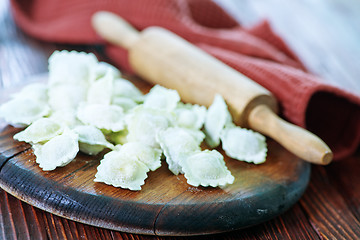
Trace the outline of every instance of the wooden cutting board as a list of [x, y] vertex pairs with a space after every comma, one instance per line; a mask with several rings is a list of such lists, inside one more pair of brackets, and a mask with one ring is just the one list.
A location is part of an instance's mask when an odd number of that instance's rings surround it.
[[[266, 221], [282, 213], [291, 207], [301, 196], [305, 190], [310, 176], [310, 164], [299, 159], [272, 140], [268, 139], [268, 155], [266, 163], [259, 165], [250, 164], [230, 159], [224, 155], [227, 166], [235, 178], [235, 183], [224, 188], [215, 188], [193, 187], [187, 184], [183, 175], [174, 176], [167, 168], [167, 163], [163, 162], [162, 167], [154, 172], [150, 172], [141, 191], [133, 191], [117, 188], [93, 181], [102, 154], [91, 157], [80, 153], [72, 163], [50, 172], [43, 172], [35, 162], [35, 157], [30, 145], [22, 142], [18, 142], [12, 139], [13, 135], [21, 130], [0, 122], [0, 186], [6, 191], [20, 199], [34, 206], [44, 210], [69, 219], [92, 225], [126, 232], [155, 235], [194, 235], [218, 233], [243, 228]], [[146, 92], [151, 86], [141, 81], [135, 81], [136, 85]]]

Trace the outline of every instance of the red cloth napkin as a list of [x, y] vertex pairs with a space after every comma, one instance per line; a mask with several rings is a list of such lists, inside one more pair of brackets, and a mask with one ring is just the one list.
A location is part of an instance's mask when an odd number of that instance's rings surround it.
[[[39, 39], [52, 42], [76, 44], [95, 44], [104, 43], [91, 27], [90, 21], [91, 17], [96, 11], [103, 10], [114, 12], [126, 19], [139, 30], [152, 25], [162, 26], [174, 32], [208, 52], [249, 77], [271, 91], [279, 101], [283, 116], [290, 121], [300, 126], [305, 127], [323, 139], [333, 151], [335, 159], [341, 159], [354, 153], [360, 144], [360, 97], [328, 84], [324, 81], [306, 72], [300, 62], [279, 36], [274, 33], [266, 21], [250, 29], [245, 29], [213, 2], [206, 0], [104, 0], [100, 1], [76, 0], [11, 0], [11, 5], [16, 23], [27, 33]], [[131, 71], [127, 59], [127, 52], [123, 49], [108, 44], [106, 50], [109, 57], [120, 67], [125, 70]]]

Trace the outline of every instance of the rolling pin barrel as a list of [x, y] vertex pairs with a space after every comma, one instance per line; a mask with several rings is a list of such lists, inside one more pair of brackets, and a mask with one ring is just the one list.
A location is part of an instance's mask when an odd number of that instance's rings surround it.
[[332, 152], [323, 141], [311, 133], [301, 128], [286, 122], [277, 116], [277, 102], [270, 92], [250, 79], [176, 35], [160, 27], [149, 27], [140, 33], [118, 16], [108, 12], [97, 12], [93, 18], [93, 26], [100, 35], [112, 43], [119, 45], [129, 50], [129, 60], [130, 64], [137, 74], [154, 84], [159, 84], [178, 91], [183, 101], [193, 103], [210, 106], [216, 93], [222, 95], [227, 103], [235, 123], [243, 127], [249, 127], [273, 138], [290, 151], [307, 161], [318, 164], [328, 164], [332, 159]]

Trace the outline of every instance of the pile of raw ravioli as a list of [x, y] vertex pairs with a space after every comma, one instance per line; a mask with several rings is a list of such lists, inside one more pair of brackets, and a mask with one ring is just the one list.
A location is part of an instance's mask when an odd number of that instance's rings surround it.
[[210, 148], [215, 148], [221, 143], [224, 150], [230, 158], [257, 164], [265, 161], [267, 150], [265, 138], [258, 133], [234, 125], [225, 102], [220, 95], [216, 95], [211, 106], [207, 109], [203, 106], [182, 103], [176, 90], [168, 89], [158, 85], [154, 86], [145, 96], [130, 82], [122, 78], [119, 71], [107, 63], [99, 62], [94, 55], [81, 52], [55, 51], [49, 59], [49, 78], [47, 84], [34, 83], [25, 87], [0, 107], [0, 116], [13, 125], [26, 127], [24, 130], [14, 135], [14, 139], [32, 144], [37, 163], [45, 171], [53, 170], [57, 167], [65, 166], [75, 158], [79, 151], [93, 156], [106, 149], [110, 150], [100, 162], [94, 181], [132, 190], [140, 190], [147, 176], [147, 172], [154, 171], [161, 166], [164, 158], [173, 174], [184, 174], [188, 184], [195, 186], [210, 186], [215, 187], [233, 183], [234, 179], [224, 162], [222, 154], [215, 150], [203, 150], [200, 146], [204, 139]]

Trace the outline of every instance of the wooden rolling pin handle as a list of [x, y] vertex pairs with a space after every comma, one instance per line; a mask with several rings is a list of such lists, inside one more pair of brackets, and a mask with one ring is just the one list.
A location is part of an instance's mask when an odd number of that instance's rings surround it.
[[122, 47], [128, 49], [130, 49], [132, 45], [139, 39], [139, 32], [134, 28], [130, 24], [120, 17], [112, 13], [104, 11], [99, 11], [93, 15], [92, 20], [92, 25], [97, 33], [105, 39], [111, 43]]
[[304, 160], [317, 164], [324, 165], [328, 164], [332, 161], [333, 155], [329, 148], [320, 138], [308, 131], [302, 128], [289, 123], [280, 118], [265, 105], [257, 105], [250, 113], [248, 119], [248, 123], [251, 128], [262, 133], [269, 136], [281, 144], [287, 149]]
[[[106, 12], [98, 12], [93, 16], [92, 21], [93, 26], [99, 35], [113, 44], [124, 47], [132, 52], [134, 58], [134, 51], [142, 54], [146, 53], [153, 54], [156, 49], [152, 49], [154, 42], [149, 41], [151, 37], [160, 37], [162, 41], [173, 41], [173, 45], [167, 45], [168, 48], [173, 46], [181, 48], [175, 53], [181, 55], [179, 60], [173, 59], [172, 63], [165, 62], [164, 64], [171, 68], [167, 73], [171, 72], [171, 74], [178, 73], [182, 71], [178, 71], [181, 64], [180, 60], [184, 61], [185, 57], [194, 57], [198, 62], [193, 62], [185, 64], [188, 68], [194, 69], [196, 64], [198, 70], [204, 66], [198, 64], [204, 63], [216, 69], [225, 73], [226, 73], [226, 79], [214, 77], [210, 82], [206, 73], [208, 69], [199, 75], [198, 81], [206, 81], [221, 88], [223, 93], [233, 87], [247, 96], [242, 96], [251, 102], [246, 102], [247, 107], [243, 108], [237, 104], [242, 100], [243, 105], [245, 100], [236, 98], [239, 94], [233, 92], [232, 99], [237, 99], [232, 104], [240, 108], [232, 111], [234, 119], [237, 122], [236, 116], [242, 116], [242, 123], [257, 131], [269, 136], [280, 143], [287, 149], [304, 160], [312, 163], [324, 165], [332, 161], [332, 153], [328, 146], [319, 138], [306, 130], [286, 122], [280, 118], [269, 108], [270, 98], [260, 97], [268, 91], [256, 85], [245, 77], [207, 55], [204, 54], [176, 37], [165, 31], [159, 31], [159, 29], [151, 29], [152, 35], [148, 31], [146, 42], [143, 32], [141, 34], [124, 20], [120, 17], [112, 13]], [[185, 75], [182, 75], [176, 78], [165, 79], [167, 83], [171, 82], [176, 90], [179, 86], [178, 79], [185, 79]], [[191, 100], [197, 103], [204, 98], [211, 96], [213, 92], [202, 92], [201, 98], [195, 98], [192, 96]], [[144, 66], [140, 64], [142, 66], [141, 70], [138, 74], [142, 73], [144, 78], [149, 77], [149, 65]], [[196, 89], [202, 84], [188, 85], [192, 82], [187, 82], [186, 90], [181, 92], [189, 98], [189, 85]], [[160, 75], [163, 77], [167, 74], [158, 74], [153, 76], [151, 81], [154, 83], [160, 81]], [[252, 95], [257, 95], [258, 101], [250, 101]], [[138, 54], [136, 60], [143, 59], [143, 55]], [[163, 55], [157, 55], [157, 62], [159, 65], [159, 58], [164, 56], [164, 52]], [[150, 67], [152, 71], [158, 73], [157, 69]], [[239, 111], [242, 110], [241, 114], [237, 114], [235, 110]], [[249, 94], [243, 89], [248, 89], [251, 94]], [[135, 62], [137, 67], [139, 67], [139, 63]], [[159, 43], [154, 45], [159, 48]], [[187, 71], [190, 75], [194, 72]], [[263, 104], [259, 99], [264, 99]], [[160, 59], [164, 62], [168, 59]]]

